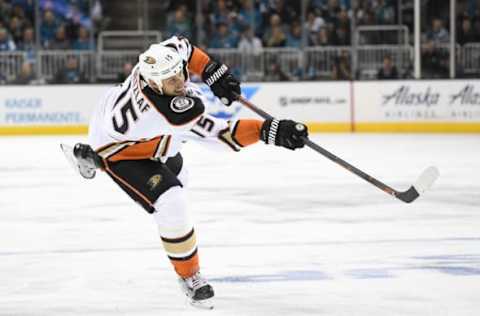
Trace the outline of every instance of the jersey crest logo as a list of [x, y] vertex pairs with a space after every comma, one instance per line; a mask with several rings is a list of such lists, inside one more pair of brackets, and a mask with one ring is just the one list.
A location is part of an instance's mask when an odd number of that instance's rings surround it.
[[162, 176], [159, 174], [153, 176], [148, 180], [147, 184], [151, 191], [154, 191], [156, 187], [160, 184], [162, 180]]
[[171, 110], [176, 113], [182, 113], [187, 111], [192, 108], [195, 104], [194, 100], [191, 98], [182, 96], [178, 96], [174, 98], [173, 98], [170, 105]]
[[146, 56], [144, 60], [145, 63], [150, 64], [154, 64], [156, 63], [156, 59], [150, 56]]

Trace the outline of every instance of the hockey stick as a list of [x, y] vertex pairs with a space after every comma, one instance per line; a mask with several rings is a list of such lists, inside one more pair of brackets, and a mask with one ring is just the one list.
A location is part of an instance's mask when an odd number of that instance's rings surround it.
[[[406, 203], [411, 203], [427, 190], [430, 189], [433, 184], [439, 176], [439, 172], [437, 168], [432, 166], [424, 170], [417, 180], [415, 184], [411, 186], [408, 190], [402, 192], [394, 189], [352, 165], [328, 151], [312, 141], [307, 137], [302, 137], [305, 145], [351, 172], [385, 192]], [[242, 95], [237, 95], [237, 101], [244, 105], [260, 116], [265, 119], [273, 119], [272, 116], [241, 96]]]

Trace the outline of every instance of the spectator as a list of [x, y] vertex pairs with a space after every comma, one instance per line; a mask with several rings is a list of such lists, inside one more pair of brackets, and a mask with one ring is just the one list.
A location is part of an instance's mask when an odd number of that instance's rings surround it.
[[35, 0], [12, 0], [11, 2], [13, 6], [13, 14], [23, 20], [25, 18], [31, 21], [33, 21], [34, 17], [35, 5]]
[[8, 18], [11, 16], [12, 10], [11, 4], [4, 0], [0, 0], [0, 22], [6, 23], [8, 22]]
[[60, 25], [56, 31], [55, 37], [54, 41], [51, 42], [49, 47], [47, 48], [54, 50], [67, 50], [71, 48], [71, 46], [69, 38], [68, 39], [66, 32], [65, 27], [66, 26]]
[[282, 70], [279, 63], [275, 61], [273, 62], [268, 64], [267, 67], [268, 67], [265, 76], [265, 81], [290, 81], [290, 77]]
[[350, 18], [347, 10], [346, 9], [342, 9], [338, 14], [338, 18], [336, 26], [339, 27], [343, 26], [347, 28], [348, 29], [350, 29]]
[[93, 29], [97, 32], [103, 31], [108, 25], [110, 22], [110, 18], [103, 15], [103, 11], [102, 0], [94, 0], [94, 3], [91, 10], [91, 16], [93, 24]]
[[69, 56], [66, 63], [65, 67], [59, 70], [54, 76], [53, 83], [64, 84], [82, 83], [86, 83], [87, 80], [84, 74], [80, 69], [78, 59], [74, 56]]
[[233, 48], [237, 47], [237, 40], [233, 34], [229, 34], [227, 24], [225, 23], [221, 23], [217, 24], [217, 32], [213, 37], [210, 43], [209, 47], [212, 48]]
[[433, 41], [435, 43], [448, 43], [449, 39], [449, 34], [448, 32], [443, 25], [443, 21], [439, 18], [435, 18], [432, 22], [432, 28], [431, 30], [427, 32], [426, 36], [427, 40]]
[[57, 31], [58, 26], [54, 13], [50, 10], [46, 10], [40, 27], [40, 33], [42, 46], [46, 48], [50, 47], [52, 41], [54, 40], [56, 31]]
[[474, 42], [476, 41], [476, 36], [473, 31], [472, 26], [471, 20], [467, 17], [464, 17], [462, 21], [461, 28], [458, 30], [457, 35], [457, 42], [461, 45], [463, 45], [467, 43]]
[[274, 14], [268, 17], [268, 25], [265, 25], [263, 28], [263, 32], [261, 33], [262, 37], [262, 42], [265, 44], [267, 42], [267, 38], [271, 37], [272, 28], [278, 25], [281, 25], [281, 20], [279, 16], [275, 14]]
[[241, 39], [238, 46], [239, 50], [244, 54], [246, 53], [250, 54], [259, 55], [261, 52], [263, 47], [260, 39], [254, 35], [254, 33], [251, 27], [247, 27], [244, 31], [241, 36]]
[[317, 35], [321, 28], [325, 26], [325, 21], [320, 17], [316, 16], [314, 12], [309, 12], [307, 16], [307, 20], [305, 26], [305, 27], [307, 31], [308, 42], [310, 46], [316, 45], [316, 39], [318, 35]]
[[80, 25], [87, 26], [91, 25], [90, 17], [85, 15], [89, 10], [89, 4], [80, 0], [74, 1], [68, 1], [70, 2], [67, 9], [63, 14], [65, 18], [70, 24], [74, 26], [79, 27]]
[[333, 37], [332, 41], [334, 45], [345, 46], [346, 46], [350, 45], [351, 41], [350, 28], [351, 30], [349, 15], [348, 17], [348, 12], [344, 9], [342, 9], [339, 13], [337, 21], [336, 26], [333, 31]]
[[23, 38], [19, 45], [17, 46], [18, 50], [24, 51], [27, 53], [27, 57], [30, 62], [34, 62], [35, 61], [36, 53], [36, 45], [34, 37], [34, 29], [30, 27], [29, 27], [24, 30], [23, 34]]
[[187, 15], [188, 13], [186, 5], [180, 5], [175, 11], [173, 21], [169, 23], [169, 26], [167, 30], [168, 36], [179, 35], [190, 38], [192, 34], [192, 28], [190, 20]]
[[283, 30], [280, 26], [276, 26], [272, 28], [271, 33], [271, 37], [267, 38], [266, 46], [269, 47], [285, 47], [286, 45], [286, 36]]
[[78, 30], [78, 38], [74, 41], [73, 48], [73, 49], [78, 50], [88, 50], [93, 49], [93, 48], [90, 41], [89, 34], [86, 28], [81, 26]]
[[32, 27], [28, 27], [23, 31], [23, 35], [22, 39], [17, 46], [18, 50], [27, 51], [33, 50], [35, 49], [34, 30]]
[[12, 84], [22, 85], [31, 84], [35, 82], [35, 76], [33, 72], [33, 68], [31, 63], [27, 62], [22, 64], [21, 70], [19, 74], [17, 76], [11, 83]]
[[398, 79], [398, 72], [396, 66], [394, 65], [392, 60], [390, 56], [385, 56], [383, 61], [383, 65], [378, 71], [377, 75], [377, 79], [381, 80], [390, 79]]
[[332, 41], [334, 45], [341, 46], [350, 46], [351, 43], [350, 38], [350, 30], [345, 28], [345, 26], [340, 26], [342, 27], [337, 28], [335, 33], [333, 34], [335, 35], [333, 41]]
[[287, 2], [284, 0], [269, 1], [269, 8], [268, 12], [270, 16], [278, 15], [281, 21], [289, 25], [293, 23], [294, 20], [300, 19], [299, 17], [300, 5], [300, 1], [289, 1]]
[[217, 0], [213, 7], [212, 12], [214, 12], [211, 16], [210, 18], [213, 25], [218, 25], [221, 23], [227, 24], [229, 20], [230, 11], [227, 7], [226, 1], [224, 0]]
[[25, 26], [23, 22], [16, 16], [12, 16], [9, 23], [9, 30], [13, 40], [16, 44], [20, 43], [23, 37], [23, 30]]
[[317, 36], [314, 40], [314, 45], [317, 46], [329, 46], [332, 44], [331, 40], [330, 35], [326, 26], [324, 27], [322, 27], [317, 34]]
[[376, 0], [378, 1], [377, 5], [375, 9], [375, 19], [377, 24], [394, 24], [395, 22], [395, 12], [394, 7], [386, 2], [386, 0]]
[[283, 28], [280, 16], [274, 13], [270, 18], [270, 24], [269, 28], [265, 32], [263, 40], [266, 46], [271, 47], [280, 47], [285, 46], [286, 42], [286, 36], [282, 28]]
[[1, 27], [0, 28], [0, 51], [14, 51], [16, 48], [16, 46], [12, 39], [10, 38], [9, 34], [5, 28]]
[[376, 23], [375, 18], [375, 14], [369, 2], [365, 1], [359, 3], [355, 13], [356, 15], [357, 25], [375, 25]]
[[351, 69], [350, 64], [350, 60], [347, 52], [343, 51], [340, 56], [340, 57], [336, 59], [335, 63], [333, 64], [332, 73], [332, 79], [337, 80], [352, 80]]
[[129, 62], [126, 62], [123, 66], [122, 70], [117, 76], [117, 82], [120, 83], [124, 82], [128, 77], [130, 75], [133, 68], [133, 64]]
[[244, 27], [242, 25], [238, 15], [235, 11], [232, 11], [229, 15], [228, 23], [227, 24], [229, 27], [229, 31], [233, 37], [234, 37], [238, 40], [242, 31]]
[[320, 29], [321, 27], [325, 26], [325, 21], [322, 17], [314, 15], [316, 14], [312, 12], [309, 12], [307, 16], [307, 19], [305, 27], [306, 27], [307, 31], [313, 33], [317, 33]]
[[325, 9], [323, 10], [324, 12], [325, 19], [328, 24], [337, 25], [338, 23], [338, 17], [341, 10], [338, 0], [329, 0]]
[[289, 47], [293, 47], [298, 48], [302, 47], [302, 31], [301, 24], [297, 21], [296, 21], [291, 24], [290, 31], [287, 36], [287, 40], [286, 45]]
[[253, 4], [253, 0], [241, 0], [241, 7], [238, 15], [238, 19], [239, 23], [243, 28], [248, 27], [254, 27], [254, 34], [260, 34], [260, 27], [263, 22], [262, 16], [259, 11], [255, 9]]
[[448, 51], [440, 49], [436, 47], [433, 41], [428, 41], [422, 48], [422, 72], [424, 78], [446, 78], [448, 75], [448, 65], [449, 61], [448, 56]]

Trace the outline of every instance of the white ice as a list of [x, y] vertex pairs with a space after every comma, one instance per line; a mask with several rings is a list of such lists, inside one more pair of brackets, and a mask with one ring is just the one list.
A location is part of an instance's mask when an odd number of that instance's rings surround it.
[[293, 152], [258, 144], [239, 153], [215, 154], [193, 144], [186, 146], [183, 154], [190, 171], [190, 209], [196, 223], [202, 271], [211, 280], [216, 292], [216, 305], [214, 311], [201, 311], [186, 305], [169, 262], [164, 254], [153, 219], [131, 200], [103, 173], [89, 181], [73, 173], [60, 150], [59, 143], [83, 142], [85, 137], [1, 137], [0, 196], [0, 315], [229, 315], [419, 315], [478, 316], [480, 312], [480, 135], [410, 135], [318, 134], [312, 138], [319, 144], [368, 173], [399, 190], [406, 190], [426, 167], [434, 165], [440, 169], [440, 178], [430, 191], [410, 205], [393, 198], [309, 149]]

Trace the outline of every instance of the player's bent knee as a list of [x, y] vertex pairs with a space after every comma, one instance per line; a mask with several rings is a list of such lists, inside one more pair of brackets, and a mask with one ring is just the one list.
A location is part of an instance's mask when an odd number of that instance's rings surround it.
[[171, 188], [168, 190], [158, 198], [154, 205], [155, 211], [153, 215], [158, 227], [161, 236], [168, 238], [177, 238], [178, 236], [182, 236], [186, 234], [191, 230], [193, 226], [187, 212], [186, 193], [184, 188], [176, 186]]

